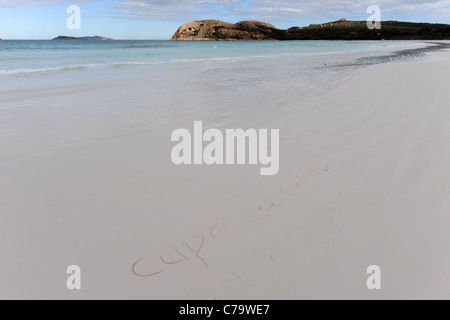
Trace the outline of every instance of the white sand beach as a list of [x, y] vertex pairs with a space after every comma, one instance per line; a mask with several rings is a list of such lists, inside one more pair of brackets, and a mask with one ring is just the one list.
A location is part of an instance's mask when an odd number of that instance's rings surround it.
[[[4, 97], [1, 112], [0, 155], [0, 298], [115, 299], [450, 299], [450, 109], [449, 104], [450, 52], [435, 52], [420, 61], [379, 64], [343, 73], [339, 81], [321, 84], [309, 95], [295, 89], [300, 83], [286, 81], [279, 85], [276, 78], [252, 83], [266, 90], [266, 95], [241, 95], [237, 101], [232, 94], [223, 95], [210, 83], [210, 94], [190, 97], [189, 92], [199, 79], [171, 88], [158, 88], [158, 80], [149, 75], [128, 85], [136, 86], [133, 92], [106, 82], [95, 89], [85, 86], [37, 91], [29, 90], [19, 96], [13, 92]], [[178, 128], [192, 128], [194, 120], [201, 120], [209, 128], [255, 128], [280, 129], [280, 170], [277, 176], [260, 176], [258, 166], [174, 166], [170, 160], [171, 132]], [[82, 291], [69, 291], [66, 287], [66, 267], [77, 264], [82, 269]], [[382, 269], [382, 290], [368, 291], [366, 268], [376, 264]], [[143, 106], [118, 109], [115, 104]], [[233, 74], [246, 73], [246, 68], [235, 69]], [[91, 101], [97, 101], [95, 111]]]

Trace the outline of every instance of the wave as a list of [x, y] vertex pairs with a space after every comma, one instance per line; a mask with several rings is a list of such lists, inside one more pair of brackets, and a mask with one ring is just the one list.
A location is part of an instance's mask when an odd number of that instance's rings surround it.
[[36, 68], [32, 68], [4, 69], [0, 69], [0, 75], [7, 75], [24, 74], [35, 73], [56, 72], [77, 70], [92, 69], [118, 68], [123, 67], [154, 65], [180, 63], [205, 63], [217, 61], [234, 61], [249, 60], [257, 58], [263, 58], [266, 56], [248, 56], [244, 57], [223, 57], [203, 59], [200, 58], [196, 59], [176, 59], [164, 61], [152, 61], [130, 62], [117, 62], [93, 64], [68, 65], [64, 66], [53, 66]]

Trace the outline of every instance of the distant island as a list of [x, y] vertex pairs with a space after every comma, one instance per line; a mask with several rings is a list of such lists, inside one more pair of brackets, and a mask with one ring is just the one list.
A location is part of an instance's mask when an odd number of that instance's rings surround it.
[[51, 39], [54, 40], [84, 40], [101, 41], [105, 41], [112, 40], [112, 39], [104, 37], [98, 36], [88, 37], [90, 36], [82, 37], [78, 37], [60, 36], [56, 37], [58, 38]]
[[382, 28], [370, 30], [367, 26], [367, 21], [349, 21], [345, 18], [337, 21], [320, 24], [312, 24], [306, 27], [293, 27], [286, 30], [277, 29], [276, 27], [268, 23], [257, 21], [244, 21], [233, 24], [217, 20], [207, 20], [190, 22], [183, 25], [176, 31], [171, 40], [178, 41], [238, 41], [261, 40], [450, 40], [450, 25], [444, 24], [416, 23], [407, 22], [389, 21], [381, 22]]

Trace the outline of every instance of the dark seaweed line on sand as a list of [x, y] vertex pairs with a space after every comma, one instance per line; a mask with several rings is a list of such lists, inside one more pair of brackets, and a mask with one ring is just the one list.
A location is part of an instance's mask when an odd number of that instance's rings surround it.
[[349, 69], [357, 68], [361, 68], [369, 66], [393, 62], [399, 62], [416, 61], [421, 60], [426, 57], [426, 54], [432, 52], [437, 52], [445, 50], [450, 48], [450, 43], [429, 42], [429, 46], [422, 48], [401, 50], [389, 55], [384, 55], [368, 57], [358, 58], [354, 63], [341, 64], [330, 66], [320, 67], [325, 68], [333, 69], [337, 71], [341, 71]]

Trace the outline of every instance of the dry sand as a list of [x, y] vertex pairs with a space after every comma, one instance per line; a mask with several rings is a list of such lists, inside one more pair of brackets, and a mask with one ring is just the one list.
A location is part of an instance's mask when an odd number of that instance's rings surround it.
[[[14, 122], [29, 127], [29, 137], [1, 138], [0, 189], [0, 298], [41, 298], [76, 299], [85, 298], [192, 299], [285, 299], [333, 298], [382, 299], [450, 298], [450, 109], [449, 105], [450, 61], [448, 52], [440, 52], [425, 61], [377, 65], [358, 70], [317, 97], [302, 98], [292, 95], [277, 103], [276, 108], [268, 108], [256, 118], [241, 119], [248, 127], [279, 128], [281, 132], [281, 172], [275, 177], [259, 177], [259, 167], [237, 166], [215, 167], [174, 167], [170, 161], [170, 132], [180, 124], [193, 126], [193, 119], [202, 120], [201, 114], [185, 114], [186, 121], [151, 121], [151, 130], [114, 138], [115, 121], [100, 121], [91, 126], [79, 113], [51, 130], [46, 121], [36, 123], [31, 119], [16, 117]], [[74, 263], [82, 268], [82, 291], [69, 291], [66, 287], [66, 267]], [[378, 264], [382, 270], [382, 291], [369, 291], [366, 287], [366, 267]], [[80, 127], [76, 141], [69, 140], [68, 123]], [[108, 137], [92, 139], [98, 133], [92, 128], [109, 133]], [[132, 114], [134, 122], [144, 121], [146, 114]], [[135, 262], [135, 273], [154, 275], [140, 278], [132, 272]], [[219, 115], [211, 124], [221, 124]]]

